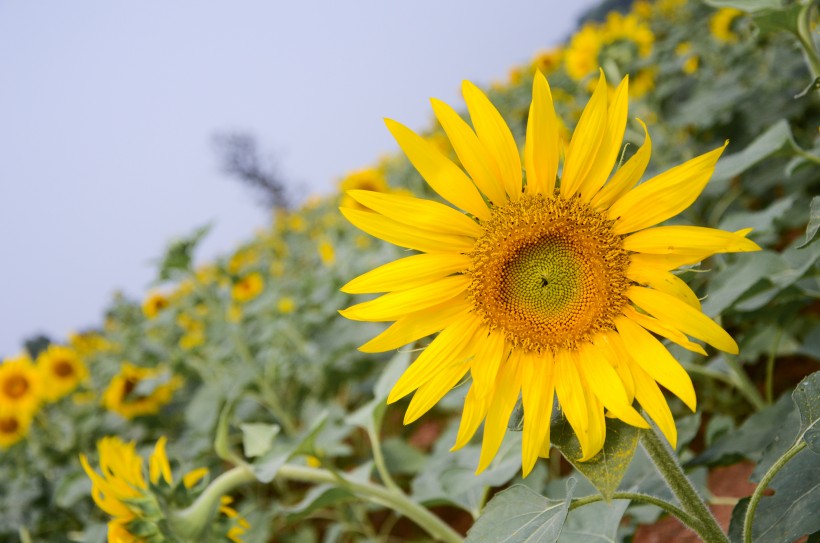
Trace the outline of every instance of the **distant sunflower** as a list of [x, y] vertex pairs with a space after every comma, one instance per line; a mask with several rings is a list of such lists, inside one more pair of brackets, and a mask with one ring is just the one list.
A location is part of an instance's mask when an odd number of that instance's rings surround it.
[[348, 194], [374, 212], [342, 208], [342, 213], [356, 226], [374, 236], [421, 253], [378, 267], [343, 286], [345, 293], [388, 293], [340, 312], [350, 320], [396, 322], [359, 349], [366, 352], [387, 351], [440, 332], [396, 383], [387, 401], [393, 402], [415, 391], [404, 420], [409, 424], [430, 409], [469, 372], [472, 379], [454, 449], [466, 444], [484, 420], [479, 472], [487, 467], [497, 452], [520, 393], [524, 410], [523, 471], [529, 474], [538, 456], [547, 456], [554, 395], [578, 437], [585, 461], [599, 453], [605, 440], [605, 411], [637, 427], [648, 425], [632, 405], [635, 398], [673, 444], [677, 441], [675, 423], [658, 384], [663, 385], [694, 411], [697, 399], [689, 376], [653, 333], [698, 353], [706, 352], [687, 335], [730, 353], [739, 351], [735, 341], [717, 324], [701, 312], [698, 297], [671, 270], [717, 253], [759, 250], [745, 234], [691, 226], [653, 226], [685, 210], [703, 190], [725, 145], [637, 185], [648, 163], [651, 150], [649, 135], [634, 155], [610, 177], [621, 146], [627, 118], [628, 80], [624, 78], [610, 99], [603, 73], [567, 147], [560, 183], [556, 188], [560, 150], [557, 120], [548, 83], [540, 72], [535, 76], [524, 151], [525, 183], [517, 145], [501, 115], [479, 89], [467, 81], [462, 88], [474, 130], [448, 105], [433, 99], [433, 108], [467, 174], [413, 131], [390, 119], [386, 124], [411, 162], [434, 190], [464, 212], [434, 201], [355, 190]]
[[257, 272], [254, 272], [244, 276], [235, 282], [231, 290], [231, 295], [234, 301], [243, 303], [255, 299], [264, 289], [264, 280], [261, 274]]
[[24, 355], [4, 360], [0, 367], [0, 412], [15, 412], [21, 414], [31, 414], [35, 412], [41, 403], [42, 385], [40, 374], [28, 356]]
[[145, 299], [142, 305], [142, 309], [145, 316], [149, 319], [153, 319], [170, 304], [169, 299], [164, 294], [157, 292], [153, 292]]
[[28, 434], [31, 424], [32, 419], [31, 414], [19, 411], [8, 410], [6, 411], [0, 411], [0, 451], [8, 448], [21, 440]]
[[[125, 362], [122, 366], [119, 374], [114, 377], [103, 394], [102, 402], [106, 408], [119, 414], [128, 420], [140, 416], [158, 413], [162, 406], [170, 402], [173, 392], [181, 386], [182, 382], [181, 378], [172, 374], [168, 371], [160, 368], [141, 368]], [[148, 390], [144, 392], [139, 388], [143, 382]]]
[[721, 8], [712, 15], [709, 21], [709, 28], [712, 35], [717, 41], [725, 43], [738, 43], [739, 37], [734, 28], [736, 21], [744, 15], [744, 12], [734, 8]]
[[87, 378], [88, 371], [84, 363], [73, 349], [56, 345], [52, 345], [38, 356], [37, 365], [43, 379], [43, 398], [49, 401], [56, 401], [76, 389], [80, 382]]

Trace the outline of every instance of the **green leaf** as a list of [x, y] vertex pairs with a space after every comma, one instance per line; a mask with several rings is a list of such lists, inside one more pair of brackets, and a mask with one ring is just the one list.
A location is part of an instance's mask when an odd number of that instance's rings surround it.
[[260, 456], [267, 452], [273, 444], [274, 439], [280, 430], [279, 426], [274, 424], [260, 423], [244, 423], [239, 425], [243, 435], [243, 449], [246, 457], [253, 458]]
[[574, 432], [566, 418], [562, 416], [553, 423], [551, 429], [551, 440], [565, 458], [594, 485], [607, 501], [609, 502], [624, 476], [638, 445], [641, 430], [616, 419], [606, 419], [606, 438], [603, 449], [590, 460], [582, 462], [578, 460], [582, 455], [580, 444]]
[[817, 447], [818, 433], [820, 429], [820, 370], [804, 378], [797, 386], [795, 390], [792, 394], [792, 398], [799, 411], [801, 422], [797, 440], [803, 439], [814, 452], [820, 453], [820, 451]]
[[721, 159], [715, 168], [712, 178], [713, 182], [727, 180], [740, 174], [774, 153], [784, 150], [793, 150], [797, 148], [788, 121], [781, 119], [759, 136], [743, 150]]
[[785, 31], [796, 35], [798, 32], [798, 22], [803, 6], [796, 4], [784, 9], [770, 9], [762, 10], [754, 14], [753, 18], [754, 22], [759, 28], [761, 35], [767, 35]]
[[703, 312], [708, 315], [718, 315], [731, 306], [755, 285], [759, 282], [785, 270], [787, 266], [780, 254], [770, 251], [762, 251], [747, 255], [730, 264], [713, 276], [710, 285], [707, 298], [703, 302]]
[[772, 479], [770, 487], [774, 491], [774, 495], [762, 497], [756, 510], [752, 526], [752, 540], [756, 543], [790, 543], [802, 536], [820, 530], [820, 517], [817, 513], [820, 509], [820, 457], [807, 447], [795, 455]]
[[750, 500], [749, 496], [741, 499], [733, 509], [731, 517], [728, 535], [731, 543], [743, 543], [743, 525]]
[[273, 480], [281, 466], [291, 458], [301, 454], [311, 454], [315, 451], [314, 441], [328, 420], [327, 414], [323, 414], [315, 420], [311, 426], [295, 439], [288, 441], [278, 439], [267, 452], [250, 466], [260, 483], [268, 483]]
[[613, 543], [620, 540], [617, 536], [618, 529], [625, 513], [630, 504], [630, 500], [615, 500], [609, 503], [599, 502], [585, 505], [569, 512], [557, 543]]
[[704, 3], [715, 8], [733, 8], [750, 13], [752, 13], [767, 9], [780, 9], [782, 6], [782, 0], [704, 0]]
[[191, 271], [191, 266], [193, 258], [193, 253], [197, 246], [210, 230], [212, 226], [210, 223], [195, 230], [190, 236], [172, 241], [167, 248], [165, 253], [160, 263], [160, 269], [157, 283], [175, 278], [180, 272], [187, 273]]
[[92, 485], [91, 481], [84, 472], [77, 471], [68, 474], [60, 480], [54, 491], [54, 499], [57, 506], [65, 509], [69, 509], [80, 499], [89, 496], [91, 493]]
[[372, 429], [374, 431], [380, 426], [381, 420], [386, 409], [386, 400], [392, 387], [398, 380], [409, 364], [410, 355], [409, 351], [403, 351], [395, 355], [388, 363], [374, 387], [374, 398], [369, 402], [348, 416], [345, 421], [350, 424], [361, 428], [367, 431]]
[[564, 500], [552, 500], [534, 492], [523, 485], [516, 485], [497, 494], [489, 503], [484, 512], [468, 532], [465, 543], [546, 543], [557, 542], [568, 513], [575, 484], [575, 480], [571, 479], [567, 481], [567, 494]]
[[813, 240], [820, 226], [820, 196], [814, 196], [811, 201], [809, 219], [806, 229], [806, 239], [795, 248], [799, 249], [803, 248]]

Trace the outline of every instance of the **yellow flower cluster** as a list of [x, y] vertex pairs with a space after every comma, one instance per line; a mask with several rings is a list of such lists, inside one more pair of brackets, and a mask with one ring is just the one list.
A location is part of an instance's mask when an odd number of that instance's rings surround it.
[[136, 366], [128, 362], [124, 362], [121, 367], [120, 373], [114, 377], [103, 394], [102, 402], [106, 408], [121, 415], [128, 420], [140, 416], [158, 413], [162, 406], [170, 402], [174, 391], [182, 385], [182, 379], [163, 368], [144, 368]]
[[4, 360], [0, 367], [0, 450], [7, 448], [23, 439], [29, 432], [33, 419], [42, 404], [46, 402], [56, 402], [74, 391], [88, 376], [87, 368], [75, 350], [67, 347], [52, 345], [40, 353], [35, 365], [27, 354]]

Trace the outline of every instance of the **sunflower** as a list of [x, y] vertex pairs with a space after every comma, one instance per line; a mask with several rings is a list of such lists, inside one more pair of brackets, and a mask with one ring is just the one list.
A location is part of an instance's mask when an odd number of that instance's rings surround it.
[[22, 416], [34, 413], [41, 403], [42, 386], [41, 377], [37, 369], [26, 354], [15, 358], [5, 359], [0, 366], [0, 412], [8, 412], [12, 411], [18, 413]]
[[31, 414], [19, 411], [10, 410], [0, 411], [0, 450], [6, 449], [23, 439], [28, 434], [32, 420]]
[[142, 305], [142, 309], [145, 316], [149, 319], [153, 319], [170, 304], [169, 299], [164, 294], [157, 292], [153, 292], [145, 299]]
[[345, 217], [366, 233], [420, 253], [387, 264], [354, 279], [341, 289], [348, 293], [387, 293], [340, 312], [351, 320], [396, 322], [359, 349], [365, 352], [387, 351], [439, 332], [394, 386], [387, 401], [393, 402], [415, 391], [404, 418], [406, 424], [418, 419], [469, 373], [472, 379], [454, 449], [465, 445], [485, 421], [479, 471], [486, 469], [498, 450], [520, 393], [524, 410], [523, 471], [528, 474], [538, 456], [547, 456], [554, 396], [581, 443], [584, 461], [598, 454], [605, 440], [605, 412], [639, 428], [648, 425], [632, 404], [636, 399], [673, 445], [677, 441], [674, 420], [658, 384], [663, 385], [694, 411], [697, 399], [689, 376], [653, 333], [703, 355], [704, 349], [687, 335], [727, 352], [738, 353], [737, 344], [720, 326], [701, 312], [698, 297], [670, 270], [702, 260], [715, 253], [759, 250], [743, 231], [735, 233], [697, 226], [654, 226], [686, 209], [703, 190], [725, 145], [638, 184], [649, 161], [652, 146], [648, 134], [636, 154], [610, 176], [621, 146], [627, 118], [628, 78], [623, 79], [610, 100], [603, 71], [569, 143], [558, 186], [560, 143], [549, 84], [540, 72], [535, 76], [524, 150], [525, 182], [517, 145], [501, 115], [477, 87], [466, 81], [462, 90], [475, 131], [448, 105], [433, 99], [433, 109], [465, 168], [464, 172], [412, 131], [391, 119], [385, 122], [404, 152], [432, 189], [462, 211], [434, 201], [362, 191], [348, 193], [374, 212], [342, 208]]
[[[140, 416], [158, 413], [162, 406], [170, 402], [173, 392], [181, 386], [182, 379], [160, 368], [141, 368], [125, 362], [122, 366], [119, 374], [114, 377], [103, 394], [102, 403], [106, 408], [119, 414], [128, 420]], [[144, 394], [140, 389], [142, 383], [149, 390]]]
[[723, 43], [738, 43], [739, 37], [733, 28], [737, 20], [745, 14], [741, 11], [734, 8], [721, 8], [712, 15], [709, 21], [709, 28], [711, 33], [716, 40]]
[[37, 366], [41, 373], [43, 384], [43, 397], [48, 401], [55, 401], [65, 396], [77, 388], [80, 382], [87, 378], [88, 370], [76, 351], [70, 348], [56, 345], [51, 345], [37, 357]]
[[232, 299], [238, 302], [244, 303], [254, 299], [261, 293], [264, 288], [264, 281], [261, 274], [257, 272], [253, 272], [243, 277], [236, 281], [231, 290]]

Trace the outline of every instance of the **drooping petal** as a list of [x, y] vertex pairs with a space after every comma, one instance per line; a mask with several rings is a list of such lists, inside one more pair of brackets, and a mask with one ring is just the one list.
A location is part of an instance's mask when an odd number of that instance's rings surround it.
[[567, 152], [561, 180], [560, 194], [565, 199], [569, 199], [576, 193], [594, 165], [598, 152], [603, 140], [607, 137], [607, 126], [608, 116], [607, 101], [608, 89], [605, 77], [601, 70], [598, 84], [583, 112], [572, 136]]
[[348, 208], [339, 208], [343, 215], [358, 228], [371, 235], [399, 246], [424, 252], [469, 252], [474, 245], [475, 241], [468, 237], [424, 231], [395, 221], [380, 214]]
[[460, 161], [474, 182], [493, 204], [500, 205], [506, 201], [504, 182], [496, 164], [483, 144], [470, 126], [448, 104], [436, 99], [431, 99], [433, 110], [442, 127], [447, 135]]
[[665, 398], [656, 383], [654, 379], [637, 364], [633, 364], [631, 369], [635, 381], [636, 389], [636, 398], [643, 408], [657, 425], [674, 449], [677, 444], [677, 432], [674, 419]]
[[438, 233], [466, 236], [476, 238], [482, 235], [482, 229], [475, 221], [464, 214], [446, 205], [429, 200], [402, 195], [363, 190], [350, 190], [345, 193], [366, 207], [400, 223], [420, 229]]
[[424, 253], [403, 258], [380, 266], [352, 280], [341, 288], [342, 292], [353, 294], [388, 292], [396, 290], [404, 290], [424, 285], [452, 274], [466, 270], [470, 265], [471, 259], [468, 255], [449, 253]]
[[495, 388], [486, 417], [479, 463], [476, 473], [480, 473], [489, 466], [496, 455], [506, 432], [512, 410], [519, 396], [521, 386], [520, 351], [515, 351], [501, 367], [497, 379]]
[[522, 174], [521, 161], [517, 146], [510, 130], [503, 118], [495, 107], [481, 90], [469, 81], [463, 81], [462, 91], [476, 134], [494, 160], [502, 177], [506, 191], [510, 199], [519, 200], [522, 190]]
[[444, 302], [457, 296], [465, 291], [470, 281], [468, 277], [463, 275], [455, 275], [414, 288], [385, 294], [375, 299], [352, 306], [339, 312], [345, 317], [352, 320], [367, 321], [386, 321], [397, 320], [407, 314], [416, 312]]
[[547, 80], [540, 71], [536, 71], [533, 82], [532, 100], [528, 117], [525, 148], [525, 167], [527, 175], [527, 193], [532, 194], [543, 194], [549, 196], [553, 195], [559, 163], [559, 138], [558, 123], [555, 112], [550, 89]]
[[528, 353], [521, 357], [522, 373], [522, 401], [524, 412], [524, 421], [522, 451], [522, 469], [525, 478], [533, 468], [544, 441], [549, 438], [549, 434], [554, 395], [554, 377], [552, 356], [546, 353], [541, 355]]
[[718, 159], [726, 145], [694, 158], [660, 174], [631, 190], [612, 204], [607, 217], [617, 221], [613, 228], [615, 234], [622, 235], [655, 225], [678, 214], [690, 206], [700, 194], [710, 178]]
[[615, 332], [604, 333], [599, 334], [593, 338], [593, 343], [604, 356], [617, 373], [627, 395], [627, 399], [630, 406], [633, 402], [635, 397], [635, 390], [634, 381], [629, 368], [630, 366], [631, 356], [623, 345], [619, 335]]
[[635, 362], [654, 379], [677, 396], [694, 412], [696, 407], [696, 395], [689, 375], [661, 343], [642, 327], [625, 317], [621, 317], [616, 320], [615, 324], [624, 344]]
[[405, 126], [390, 119], [385, 119], [386, 125], [412, 164], [433, 190], [446, 200], [460, 208], [483, 220], [489, 219], [489, 209], [475, 186], [466, 174], [446, 157], [432, 144]]
[[631, 263], [627, 271], [627, 277], [637, 283], [648, 286], [676, 297], [700, 312], [701, 306], [700, 301], [697, 296], [685, 282], [677, 276], [667, 271], [653, 267]]
[[157, 442], [154, 450], [149, 460], [149, 478], [152, 484], [156, 485], [159, 481], [160, 473], [167, 484], [171, 485], [173, 483], [170, 465], [167, 457], [166, 450], [167, 436], [162, 436]]
[[489, 332], [487, 336], [477, 339], [476, 352], [471, 369], [471, 374], [474, 382], [473, 386], [475, 393], [478, 397], [489, 396], [496, 381], [500, 365], [505, 361], [508, 351], [504, 334], [497, 330]]
[[360, 352], [373, 353], [389, 351], [411, 343], [434, 333], [441, 331], [455, 321], [466, 317], [471, 306], [465, 297], [457, 297], [434, 306], [403, 316], [381, 333], [360, 347]]
[[431, 379], [435, 374], [452, 365], [460, 365], [463, 361], [459, 357], [472, 340], [481, 325], [481, 320], [469, 315], [464, 318], [455, 321], [441, 332], [408, 368], [393, 387], [387, 399], [387, 403], [393, 403], [415, 390]]
[[640, 287], [633, 286], [627, 291], [627, 295], [633, 303], [662, 322], [667, 322], [682, 332], [710, 344], [716, 348], [732, 354], [738, 354], [738, 346], [732, 337], [721, 327], [706, 315], [674, 297], [662, 292]]
[[602, 404], [619, 418], [631, 425], [647, 429], [647, 423], [632, 406], [620, 377], [607, 360], [605, 354], [593, 344], [585, 344], [579, 351], [580, 360], [579, 367], [586, 383]]
[[606, 129], [593, 164], [586, 176], [581, 181], [578, 191], [584, 201], [591, 201], [607, 180], [612, 171], [621, 148], [627, 120], [628, 98], [628, 75], [622, 81], [616, 89], [607, 109], [607, 120]]
[[579, 460], [588, 461], [595, 457], [602, 449], [605, 441], [606, 433], [606, 429], [604, 411], [602, 404], [594, 394], [586, 393], [585, 397], [589, 419], [588, 421], [589, 445], [589, 449], [584, 452], [584, 456]]
[[626, 306], [623, 311], [624, 315], [641, 326], [652, 332], [665, 338], [691, 351], [705, 356], [707, 353], [700, 345], [689, 340], [687, 336], [673, 327], [654, 318], [644, 314], [640, 313], [630, 306]]
[[591, 204], [594, 208], [601, 210], [606, 208], [630, 190], [639, 182], [645, 171], [650, 159], [652, 147], [650, 137], [645, 124], [639, 118], [638, 121], [645, 131], [645, 139], [643, 144], [636, 152], [622, 167], [618, 169], [612, 177], [592, 199]]
[[472, 385], [465, 398], [464, 407], [459, 427], [455, 444], [450, 450], [454, 451], [461, 448], [469, 442], [484, 419], [486, 415], [492, 396], [486, 396], [480, 399], [475, 392], [475, 384]]
[[761, 250], [758, 245], [744, 236], [739, 234], [712, 228], [692, 226], [679, 226], [675, 225], [651, 228], [634, 233], [624, 239], [624, 248], [635, 252], [656, 254], [687, 253], [702, 252], [712, 254], [726, 252], [748, 252]]
[[564, 414], [578, 438], [581, 446], [584, 457], [589, 457], [591, 452], [591, 443], [589, 433], [589, 417], [585, 395], [585, 389], [582, 383], [577, 367], [577, 360], [578, 356], [576, 352], [563, 349], [556, 353], [554, 369], [555, 373], [555, 388], [559, 403]]
[[468, 344], [460, 354], [453, 356], [458, 362], [450, 364], [435, 372], [432, 378], [418, 388], [412, 398], [404, 417], [404, 424], [410, 424], [427, 412], [463, 379], [470, 367], [473, 347]]

